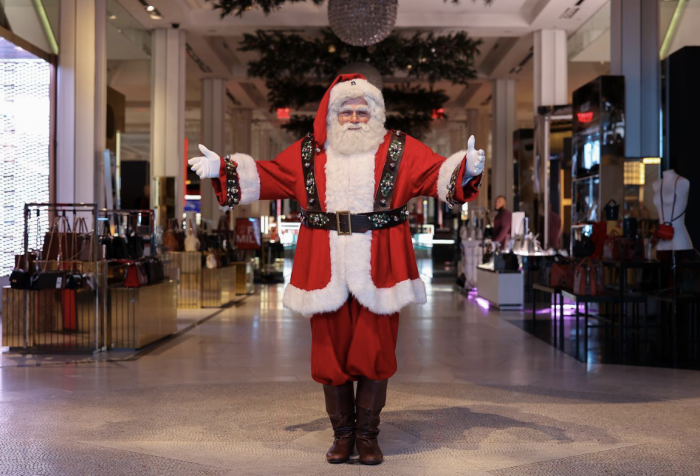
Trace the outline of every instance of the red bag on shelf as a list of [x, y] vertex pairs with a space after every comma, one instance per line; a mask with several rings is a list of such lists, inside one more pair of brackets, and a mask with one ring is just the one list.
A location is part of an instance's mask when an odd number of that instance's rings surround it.
[[573, 290], [575, 294], [583, 295], [596, 296], [602, 292], [602, 269], [601, 265], [592, 261], [588, 258], [584, 258], [576, 267]]
[[63, 289], [61, 292], [61, 300], [63, 323], [63, 329], [66, 330], [77, 331], [77, 309], [76, 300], [77, 294], [76, 290], [70, 289]]

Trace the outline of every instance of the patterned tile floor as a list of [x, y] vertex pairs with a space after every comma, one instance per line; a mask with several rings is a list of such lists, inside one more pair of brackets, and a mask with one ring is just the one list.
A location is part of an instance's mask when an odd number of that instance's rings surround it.
[[239, 307], [228, 309], [206, 323], [134, 361], [63, 364], [54, 359], [52, 365], [16, 366], [16, 356], [2, 355], [0, 373], [0, 475], [188, 475], [311, 475], [316, 474], [495, 475], [700, 475], [700, 372], [582, 364], [506, 322], [498, 312], [484, 309], [452, 291], [451, 285], [429, 285], [429, 304], [402, 312], [398, 349], [399, 372], [391, 379], [380, 439], [387, 461], [378, 467], [365, 467], [354, 461], [337, 467], [326, 464], [323, 456], [331, 437], [319, 385], [311, 381], [309, 373], [310, 328], [307, 321], [281, 309], [281, 286], [266, 287]]

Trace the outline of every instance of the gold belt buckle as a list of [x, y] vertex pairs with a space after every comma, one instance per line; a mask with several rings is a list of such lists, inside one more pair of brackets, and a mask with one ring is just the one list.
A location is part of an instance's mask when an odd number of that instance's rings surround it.
[[[336, 226], [338, 235], [351, 235], [352, 233], [351, 218], [350, 212], [348, 211], [337, 211], [336, 214]], [[341, 231], [340, 226], [340, 216], [343, 215], [347, 216], [348, 227], [348, 231], [346, 232]]]

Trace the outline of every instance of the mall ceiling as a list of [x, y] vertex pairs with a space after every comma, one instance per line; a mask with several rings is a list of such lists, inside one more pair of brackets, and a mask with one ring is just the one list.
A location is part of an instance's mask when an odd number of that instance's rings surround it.
[[[532, 32], [540, 29], [557, 28], [572, 34], [603, 6], [608, 0], [494, 0], [491, 5], [485, 5], [482, 0], [461, 0], [458, 5], [440, 0], [399, 0], [396, 31], [409, 34], [418, 30], [444, 34], [457, 31], [466, 31], [469, 35], [484, 40], [476, 64], [480, 76], [467, 88], [445, 82], [435, 85], [447, 92], [450, 97], [448, 108], [458, 111], [473, 107], [488, 107], [491, 93], [489, 80], [493, 78], [514, 77], [518, 79], [518, 103], [528, 110], [532, 100], [532, 63], [530, 55], [533, 42]], [[326, 5], [317, 6], [310, 2], [289, 4], [267, 16], [260, 11], [252, 10], [240, 18], [232, 15], [222, 19], [209, 0], [149, 0], [162, 15], [162, 19], [153, 20], [139, 0], [117, 0], [133, 17], [147, 29], [161, 28], [176, 23], [188, 32], [188, 44], [212, 73], [205, 73], [193, 63], [187, 70], [199, 78], [210, 76], [228, 78], [227, 89], [243, 106], [266, 110], [266, 90], [262, 80], [246, 78], [247, 63], [255, 58], [254, 54], [238, 52], [238, 43], [244, 34], [259, 29], [292, 31], [312, 36], [328, 25]], [[571, 73], [570, 85], [572, 89], [606, 71], [607, 66], [594, 62], [576, 64]], [[198, 82], [188, 80], [188, 100], [196, 101], [199, 95]], [[383, 78], [388, 83], [400, 81], [403, 78]]]

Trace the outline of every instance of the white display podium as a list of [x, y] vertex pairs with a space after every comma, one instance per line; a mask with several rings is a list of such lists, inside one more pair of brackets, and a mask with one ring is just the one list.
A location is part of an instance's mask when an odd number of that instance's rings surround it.
[[477, 295], [487, 300], [492, 305], [502, 310], [513, 310], [522, 309], [524, 296], [523, 285], [523, 275], [521, 271], [497, 271], [481, 266], [477, 266]]

